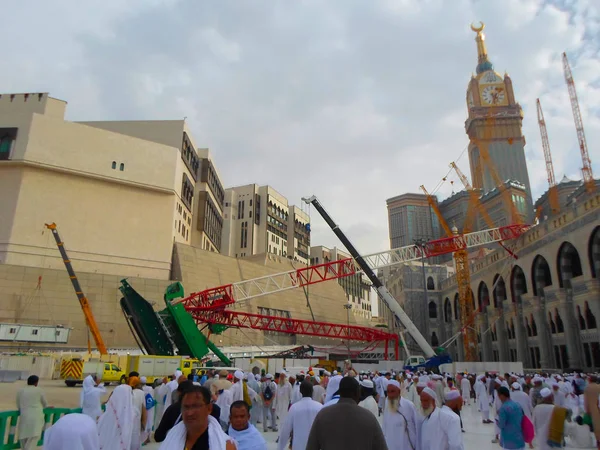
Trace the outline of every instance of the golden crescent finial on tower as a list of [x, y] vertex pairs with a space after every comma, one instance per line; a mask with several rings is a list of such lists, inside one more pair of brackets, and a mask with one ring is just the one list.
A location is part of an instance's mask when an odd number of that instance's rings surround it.
[[477, 33], [478, 33], [482, 32], [485, 27], [485, 25], [484, 23], [480, 21], [479, 23], [479, 27], [475, 27], [475, 26], [472, 22], [471, 26], [471, 30]]

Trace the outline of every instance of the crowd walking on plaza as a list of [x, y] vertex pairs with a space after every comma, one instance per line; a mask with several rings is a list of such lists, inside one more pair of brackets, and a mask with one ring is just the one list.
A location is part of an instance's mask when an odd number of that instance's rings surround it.
[[[179, 371], [152, 388], [137, 372], [130, 372], [127, 383], [113, 389], [103, 408], [102, 401], [107, 392], [100, 380], [91, 375], [84, 379], [80, 400], [81, 414], [66, 414], [44, 433], [44, 450], [140, 450], [144, 443], [161, 442], [161, 450], [267, 450], [267, 442], [257, 428], [260, 424], [264, 433], [277, 433], [277, 450], [328, 450], [357, 449], [380, 450], [464, 450], [461, 411], [466, 404], [475, 406], [481, 415], [482, 426], [493, 426], [495, 436], [490, 446], [511, 450], [530, 448], [549, 450], [569, 446], [579, 448], [600, 449], [600, 385], [596, 376], [578, 373], [558, 375], [538, 374], [435, 374], [423, 372], [356, 372], [350, 368], [343, 373], [310, 368], [306, 373], [259, 374], [210, 370], [185, 376]], [[37, 376], [30, 376], [26, 387], [17, 392], [17, 405], [19, 410], [18, 433], [21, 449], [36, 449], [44, 426], [44, 409], [48, 406]]]

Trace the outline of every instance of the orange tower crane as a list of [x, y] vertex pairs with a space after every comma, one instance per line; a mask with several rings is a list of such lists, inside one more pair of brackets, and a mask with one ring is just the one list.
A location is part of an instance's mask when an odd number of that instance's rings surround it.
[[589, 194], [595, 191], [595, 183], [592, 170], [591, 161], [589, 156], [585, 134], [575, 85], [569, 63], [565, 52], [562, 56], [564, 76], [567, 84], [576, 128], [583, 166], [582, 169], [583, 178], [586, 189]]
[[[459, 300], [463, 338], [464, 358], [465, 361], [476, 361], [478, 353], [477, 346], [477, 338], [476, 331], [469, 325], [472, 320], [473, 312], [473, 300], [471, 288], [470, 270], [467, 249], [459, 249], [453, 253], [455, 263]], [[458, 230], [451, 230], [441, 213], [436, 202], [422, 184], [421, 189], [427, 197], [428, 202], [434, 211], [449, 238], [458, 234]]]
[[560, 209], [558, 194], [552, 160], [548, 135], [546, 125], [544, 118], [543, 112], [539, 98], [536, 100], [537, 108], [537, 114], [545, 160], [549, 187], [549, 201], [552, 214], [557, 214]]

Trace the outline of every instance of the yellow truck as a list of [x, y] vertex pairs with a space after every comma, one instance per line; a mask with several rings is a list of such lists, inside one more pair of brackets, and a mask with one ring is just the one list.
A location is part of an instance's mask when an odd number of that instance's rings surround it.
[[193, 371], [191, 370], [200, 368], [201, 364], [200, 360], [178, 356], [165, 356], [143, 355], [132, 355], [128, 357], [127, 372], [129, 373], [133, 371], [137, 372], [142, 376], [146, 377], [147, 384], [153, 384], [157, 380], [161, 380], [162, 378], [172, 376], [176, 370], [180, 370], [186, 377]]
[[92, 360], [85, 361], [80, 358], [73, 358], [71, 359], [62, 359], [60, 369], [60, 378], [63, 379], [68, 387], [73, 387], [78, 384], [82, 384], [84, 378], [90, 375], [95, 375], [107, 385], [111, 383], [125, 383], [127, 378], [125, 373], [118, 365], [113, 362], [108, 361]]

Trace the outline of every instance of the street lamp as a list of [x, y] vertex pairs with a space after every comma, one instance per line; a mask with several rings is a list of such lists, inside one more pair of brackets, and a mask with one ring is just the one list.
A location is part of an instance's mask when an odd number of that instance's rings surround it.
[[349, 324], [350, 311], [352, 308], [352, 304], [349, 302], [344, 305], [344, 307], [347, 312], [347, 337], [348, 335], [347, 344], [347, 359], [350, 360], [350, 338], [349, 340], [350, 334], [350, 322]]

